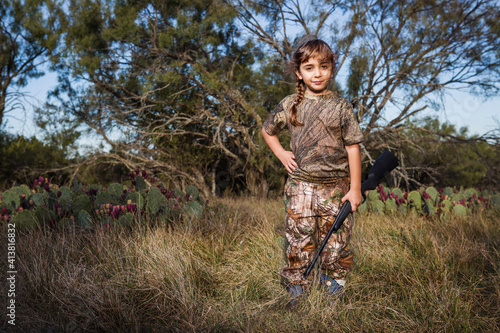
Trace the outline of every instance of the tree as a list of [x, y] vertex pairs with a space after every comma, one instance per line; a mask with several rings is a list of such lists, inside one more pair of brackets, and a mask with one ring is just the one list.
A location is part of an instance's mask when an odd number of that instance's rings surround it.
[[[261, 149], [257, 143], [263, 109], [259, 105], [262, 100], [270, 101], [270, 97], [259, 89], [262, 77], [251, 68], [261, 56], [254, 45], [241, 39], [234, 23], [236, 12], [221, 1], [141, 1], [121, 2], [80, 0], [72, 2], [68, 9], [68, 32], [65, 39], [66, 52], [57, 66], [62, 84], [54, 94], [63, 104], [57, 107], [64, 112], [59, 114], [86, 125], [94, 134], [98, 134], [111, 148], [111, 152], [102, 152], [101, 156], [109, 162], [124, 164], [129, 170], [142, 169], [161, 175], [174, 186], [182, 187], [186, 184], [195, 184], [207, 195], [232, 186], [246, 186], [253, 193], [268, 193], [264, 170], [266, 163], [257, 158]], [[76, 77], [86, 83], [78, 87], [71, 81]], [[46, 110], [55, 111], [55, 106], [47, 105]]]
[[[499, 91], [500, 39], [500, 26], [498, 22], [499, 3], [495, 1], [467, 0], [433, 1], [423, 0], [401, 1], [369, 0], [335, 1], [330, 0], [306, 2], [293, 0], [257, 1], [237, 0], [232, 2], [239, 15], [242, 24], [259, 43], [265, 45], [281, 56], [283, 62], [289, 60], [296, 34], [289, 34], [292, 26], [302, 34], [315, 34], [337, 46], [340, 54], [337, 72], [345, 73], [347, 78], [342, 84], [345, 95], [353, 102], [367, 141], [363, 147], [365, 158], [371, 160], [370, 154], [386, 149], [399, 150], [406, 142], [405, 133], [420, 113], [430, 107], [437, 109], [441, 106], [439, 100], [448, 90], [461, 89], [480, 94], [495, 94]], [[412, 182], [407, 172], [402, 179]]]
[[38, 0], [32, 1], [10, 0], [0, 0], [0, 125], [2, 124], [6, 113], [20, 107], [16, 102], [22, 95], [16, 88], [24, 87], [30, 79], [39, 77], [44, 74], [40, 69], [40, 65], [47, 61], [50, 57], [54, 57], [61, 30], [61, 2], [54, 0]]

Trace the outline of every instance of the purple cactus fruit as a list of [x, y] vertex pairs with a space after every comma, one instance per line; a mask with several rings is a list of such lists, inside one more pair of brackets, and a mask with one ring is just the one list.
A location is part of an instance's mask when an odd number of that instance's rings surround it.
[[179, 201], [180, 199], [180, 195], [178, 195], [177, 197], [176, 195], [176, 200]]
[[44, 180], [45, 179], [41, 176], [39, 176], [38, 180], [41, 186], [43, 184]]
[[60, 191], [57, 192], [57, 197], [59, 198], [62, 194], [62, 192]]
[[143, 170], [142, 172], [142, 176], [143, 178], [147, 178], [147, 174], [146, 171]]
[[128, 175], [133, 179], [134, 177], [134, 173], [132, 172]]
[[132, 208], [131, 209], [132, 205], [131, 204], [127, 204], [126, 207], [128, 212], [130, 212]]
[[47, 182], [44, 186], [45, 191], [50, 192], [51, 192], [50, 189], [49, 185]]
[[126, 210], [126, 207], [124, 205], [120, 205], [122, 206], [120, 207], [122, 212], [124, 212], [125, 214]]
[[137, 210], [137, 204], [133, 203], [135, 204], [132, 204], [132, 212], [134, 212], [134, 214]]
[[206, 200], [205, 203], [207, 206], [209, 204], [209, 200]]
[[7, 214], [7, 209], [6, 208], [2, 208], [2, 214], [5, 214], [3, 215]]
[[140, 171], [137, 169], [135, 171], [136, 176], [137, 175], [138, 175]]
[[189, 194], [186, 194], [185, 197], [186, 200], [189, 200], [190, 196]]
[[110, 214], [112, 218], [115, 218], [116, 216], [115, 210], [114, 212], [113, 210]]
[[38, 185], [38, 180], [36, 179], [35, 178], [34, 183], [37, 187]]
[[153, 178], [151, 178], [151, 183], [154, 184], [155, 183], [155, 179]]

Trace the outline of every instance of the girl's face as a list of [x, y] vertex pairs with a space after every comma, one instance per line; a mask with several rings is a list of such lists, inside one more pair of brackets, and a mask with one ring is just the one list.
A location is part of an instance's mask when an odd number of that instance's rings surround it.
[[295, 70], [296, 75], [300, 79], [305, 83], [306, 89], [306, 93], [314, 95], [320, 95], [325, 93], [328, 91], [327, 88], [332, 76], [332, 62], [325, 61], [318, 56], [305, 61], [300, 64], [299, 70]]

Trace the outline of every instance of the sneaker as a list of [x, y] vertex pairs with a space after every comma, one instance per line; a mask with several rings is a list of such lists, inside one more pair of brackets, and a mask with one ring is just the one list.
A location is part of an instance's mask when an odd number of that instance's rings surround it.
[[321, 273], [320, 277], [320, 281], [321, 285], [323, 285], [329, 295], [330, 296], [339, 298], [339, 300], [342, 300], [342, 292], [343, 286], [340, 284], [335, 280], [322, 273]]
[[290, 300], [288, 304], [288, 309], [292, 310], [293, 309], [294, 309], [297, 304], [300, 297], [301, 297], [306, 293], [301, 285], [292, 285], [288, 287], [288, 291], [290, 295]]

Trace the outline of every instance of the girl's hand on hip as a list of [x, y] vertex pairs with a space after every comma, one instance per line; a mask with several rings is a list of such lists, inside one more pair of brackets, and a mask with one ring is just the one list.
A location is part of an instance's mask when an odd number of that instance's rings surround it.
[[283, 152], [278, 155], [280, 156], [277, 156], [281, 162], [285, 167], [289, 173], [293, 173], [298, 166], [295, 161], [295, 157], [292, 151], [284, 151]]
[[360, 190], [353, 190], [351, 189], [341, 200], [342, 204], [343, 203], [348, 200], [351, 204], [351, 208], [352, 212], [356, 211], [357, 209], [362, 203], [363, 198]]

